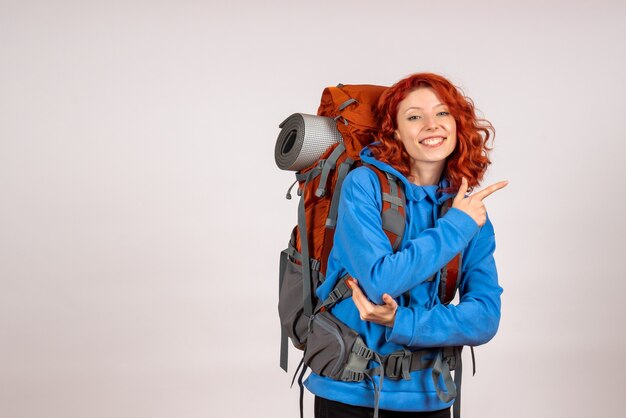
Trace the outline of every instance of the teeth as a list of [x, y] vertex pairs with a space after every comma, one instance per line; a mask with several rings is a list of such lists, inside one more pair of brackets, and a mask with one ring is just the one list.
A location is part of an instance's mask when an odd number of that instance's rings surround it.
[[429, 138], [425, 140], [422, 141], [423, 144], [430, 145], [435, 145], [440, 143], [443, 142], [443, 138], [441, 137], [437, 137], [435, 138]]

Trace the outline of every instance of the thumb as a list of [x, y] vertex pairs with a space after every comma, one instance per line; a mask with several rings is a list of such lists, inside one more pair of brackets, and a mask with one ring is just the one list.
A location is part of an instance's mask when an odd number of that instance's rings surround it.
[[388, 294], [385, 293], [382, 298], [384, 303], [392, 307], [398, 306], [395, 300]]
[[465, 198], [465, 196], [468, 190], [468, 184], [467, 179], [463, 176], [462, 181], [457, 194], [454, 199], [453, 203], [456, 203], [460, 201]]

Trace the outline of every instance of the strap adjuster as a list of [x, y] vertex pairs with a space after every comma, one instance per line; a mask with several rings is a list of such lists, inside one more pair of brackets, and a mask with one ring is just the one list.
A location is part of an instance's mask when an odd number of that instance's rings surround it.
[[315, 259], [310, 259], [310, 266], [313, 271], [319, 271], [320, 269], [321, 263], [319, 260]]
[[334, 303], [338, 300], [343, 296], [343, 294], [340, 289], [336, 287], [330, 293], [328, 297], [329, 300]]
[[356, 355], [366, 359], [369, 360], [373, 358], [374, 351], [363, 345], [360, 345], [356, 351], [352, 350]]
[[361, 372], [345, 369], [341, 377], [342, 382], [343, 381], [352, 382], [359, 382], [363, 380], [365, 376], [363, 372]]
[[410, 367], [412, 354], [409, 350], [405, 349], [404, 350], [395, 352], [388, 355], [385, 361], [384, 373], [386, 378], [397, 379], [401, 378], [405, 380], [410, 380]]
[[454, 347], [445, 347], [443, 350], [442, 357], [443, 355], [443, 361], [447, 362], [450, 370], [455, 370], [457, 365], [457, 353], [454, 349]]

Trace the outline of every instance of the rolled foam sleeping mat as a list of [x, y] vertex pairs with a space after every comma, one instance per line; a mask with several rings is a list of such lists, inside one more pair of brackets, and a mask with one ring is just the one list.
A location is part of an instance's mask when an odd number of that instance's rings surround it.
[[278, 167], [283, 170], [299, 171], [308, 167], [316, 161], [330, 146], [342, 141], [341, 135], [337, 129], [335, 120], [328, 117], [295, 113], [279, 125], [281, 129], [275, 147], [275, 160]]

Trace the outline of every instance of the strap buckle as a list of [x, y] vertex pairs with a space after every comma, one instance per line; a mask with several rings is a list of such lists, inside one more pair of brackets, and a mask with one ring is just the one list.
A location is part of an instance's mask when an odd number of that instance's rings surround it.
[[443, 360], [447, 362], [450, 370], [455, 370], [457, 367], [457, 355], [460, 356], [460, 351], [457, 352], [456, 347], [444, 347], [442, 352]]
[[329, 300], [333, 303], [342, 298], [343, 295], [342, 290], [336, 287], [330, 293], [328, 297]]
[[368, 360], [372, 359], [374, 356], [374, 352], [366, 346], [364, 345], [359, 345], [358, 348], [354, 347], [353, 351], [356, 355], [365, 359]]
[[384, 373], [385, 377], [388, 377], [392, 379], [397, 379], [401, 378], [405, 380], [410, 380], [410, 367], [412, 356], [412, 354], [409, 350], [405, 349], [401, 351], [394, 352], [388, 355], [385, 361]]
[[310, 266], [313, 271], [319, 271], [321, 266], [321, 262], [319, 260], [310, 258]]

